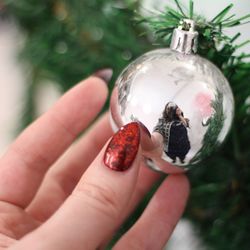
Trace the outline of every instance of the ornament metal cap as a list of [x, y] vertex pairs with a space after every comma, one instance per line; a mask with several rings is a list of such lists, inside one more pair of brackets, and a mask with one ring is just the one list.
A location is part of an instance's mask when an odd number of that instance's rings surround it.
[[198, 38], [198, 33], [195, 29], [195, 23], [193, 20], [189, 19], [183, 19], [180, 23], [180, 25], [174, 30], [170, 47], [171, 49], [179, 52], [185, 54], [190, 54], [195, 53], [197, 52]]

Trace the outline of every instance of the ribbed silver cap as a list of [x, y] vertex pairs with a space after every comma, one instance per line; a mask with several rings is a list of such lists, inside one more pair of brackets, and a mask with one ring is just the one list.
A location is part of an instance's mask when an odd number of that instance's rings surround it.
[[180, 25], [174, 30], [170, 47], [171, 49], [179, 52], [185, 54], [197, 53], [198, 37], [198, 33], [195, 29], [195, 23], [193, 20], [189, 19], [183, 19], [180, 23]]

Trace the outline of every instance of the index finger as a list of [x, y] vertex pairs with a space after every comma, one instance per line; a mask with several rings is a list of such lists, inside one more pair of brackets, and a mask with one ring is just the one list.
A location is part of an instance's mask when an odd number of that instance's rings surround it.
[[0, 160], [0, 200], [22, 207], [26, 207], [30, 203], [42, 181], [47, 170], [68, 147], [72, 143], [79, 133], [83, 131], [96, 116], [99, 112], [105, 102], [107, 95], [107, 86], [102, 80], [96, 77], [91, 77], [77, 85], [69, 91], [45, 114], [27, 128], [9, 148], [5, 154]]

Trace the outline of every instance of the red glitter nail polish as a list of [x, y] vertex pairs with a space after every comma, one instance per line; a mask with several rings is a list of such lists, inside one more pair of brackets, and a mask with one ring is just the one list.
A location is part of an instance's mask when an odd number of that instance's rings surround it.
[[124, 126], [114, 135], [106, 149], [104, 156], [104, 164], [111, 169], [117, 171], [124, 171], [128, 169], [132, 164], [137, 154], [140, 142], [140, 131], [139, 126], [137, 122], [133, 122]]

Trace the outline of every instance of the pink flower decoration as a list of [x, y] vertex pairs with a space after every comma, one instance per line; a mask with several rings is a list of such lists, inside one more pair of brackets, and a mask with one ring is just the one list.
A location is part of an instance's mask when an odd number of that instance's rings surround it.
[[194, 106], [195, 104], [196, 109], [198, 109], [202, 117], [208, 117], [212, 115], [213, 110], [211, 106], [212, 98], [211, 94], [202, 92], [197, 94], [194, 101]]

